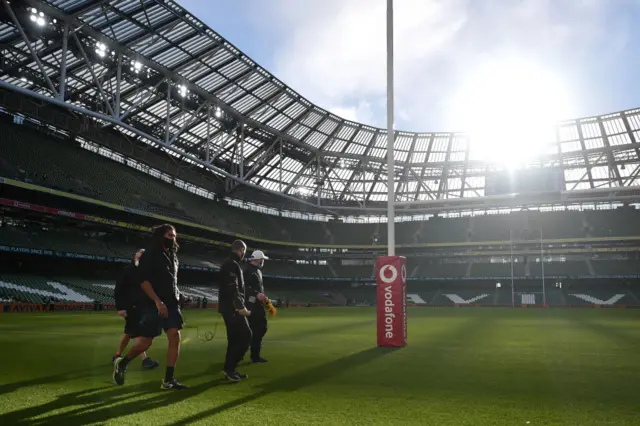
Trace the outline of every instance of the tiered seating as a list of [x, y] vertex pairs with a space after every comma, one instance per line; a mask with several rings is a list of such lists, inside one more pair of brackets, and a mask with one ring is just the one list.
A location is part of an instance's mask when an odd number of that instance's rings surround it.
[[545, 212], [535, 216], [540, 219], [539, 220], [542, 230], [543, 238], [576, 238], [585, 236], [584, 228], [585, 222], [584, 212], [568, 211], [563, 212]]
[[0, 278], [0, 297], [7, 300], [12, 300], [17, 302], [34, 303], [43, 303], [45, 299], [45, 295], [23, 290], [22, 285], [31, 288], [38, 288], [37, 284], [27, 277], [23, 277], [8, 275], [2, 275]]
[[9, 274], [5, 274], [0, 277], [0, 297], [7, 298], [11, 298], [16, 301], [31, 303], [43, 303], [52, 298], [56, 300], [89, 303], [95, 300], [90, 298], [91, 295], [84, 291], [79, 291], [57, 281], [35, 276], [28, 276]]
[[[546, 262], [544, 265], [544, 276], [571, 276], [575, 277], [580, 276], [589, 276], [589, 271], [585, 261], [569, 261], [565, 262]], [[530, 263], [530, 272], [532, 277], [539, 277], [543, 275], [542, 267], [542, 263]]]
[[[206, 199], [180, 189], [171, 184], [75, 146], [69, 141], [63, 141], [24, 126], [3, 123], [0, 130], [0, 163], [3, 173], [39, 184], [150, 212], [183, 219], [238, 233], [246, 234], [268, 239], [314, 243], [360, 245], [373, 243], [375, 236], [379, 244], [386, 243], [386, 224], [319, 223], [311, 221], [285, 218], [232, 207], [225, 203]], [[432, 218], [423, 222], [404, 222], [396, 224], [399, 244], [464, 242], [469, 241], [504, 241], [509, 239], [509, 228], [530, 228], [529, 238], [535, 239], [541, 227], [544, 238], [574, 238], [589, 235], [600, 237], [640, 235], [640, 212], [630, 208], [611, 211], [518, 212], [506, 215], [496, 215], [456, 218]]]
[[510, 228], [509, 215], [487, 215], [483, 216], [473, 217], [471, 220], [472, 224], [471, 241], [481, 242], [484, 241], [509, 241], [510, 237]]
[[[113, 294], [116, 280], [96, 280], [73, 277], [57, 277], [52, 279], [36, 276], [12, 274], [0, 275], [0, 299], [10, 300], [27, 303], [48, 303], [52, 298], [57, 302], [71, 302], [92, 303], [96, 301], [104, 303], [114, 303]], [[187, 297], [193, 300], [202, 298], [204, 296], [208, 298], [210, 302], [215, 302], [217, 293], [212, 286], [200, 286], [180, 285], [181, 289]]]
[[398, 241], [402, 241], [408, 244], [415, 244], [420, 242], [420, 231], [423, 222], [415, 221], [409, 221], [405, 222], [400, 222], [395, 224], [395, 230]]
[[5, 227], [0, 227], [0, 242], [3, 244], [14, 245], [12, 246], [30, 248], [31, 244], [28, 230], [22, 228], [18, 228], [7, 226], [3, 226]]
[[[97, 239], [84, 237], [78, 232], [69, 232], [57, 230], [45, 230], [33, 228], [17, 228], [8, 226], [0, 228], [0, 237], [3, 244], [11, 245], [16, 247], [40, 249], [44, 249], [102, 256], [114, 256], [115, 253], [107, 247], [104, 243]], [[130, 251], [127, 257], [131, 256], [134, 251]]]
[[433, 301], [433, 305], [490, 305], [494, 304], [494, 298], [492, 297], [495, 291], [469, 290], [459, 290], [454, 289], [450, 290], [444, 290], [438, 293]]
[[373, 278], [375, 273], [373, 265], [344, 265], [340, 266], [334, 266], [333, 269], [335, 270], [338, 277], [350, 277], [369, 278]]
[[630, 260], [593, 260], [592, 265], [597, 275], [607, 276], [626, 275], [640, 275], [640, 262], [631, 258]]
[[607, 210], [589, 211], [585, 212], [586, 221], [588, 225], [588, 229], [591, 235], [595, 237], [604, 237], [619, 236], [636, 235], [640, 234], [640, 211], [630, 208], [621, 208], [616, 210]]
[[420, 232], [419, 242], [426, 243], [464, 242], [468, 240], [468, 235], [470, 224], [470, 218], [466, 217], [462, 218], [451, 218], [453, 219], [439, 218], [431, 218], [425, 222]]
[[[511, 263], [473, 263], [471, 270], [471, 276], [478, 277], [488, 276], [491, 277], [504, 277], [511, 276]], [[516, 264], [514, 264], [514, 273], [515, 271]]]
[[[379, 224], [359, 224], [334, 222], [327, 225], [330, 230], [331, 234], [330, 238], [333, 244], [352, 245], [370, 245], [374, 243], [374, 237], [377, 233], [377, 229], [379, 228]], [[380, 245], [386, 241], [386, 232], [383, 232], [384, 235], [378, 235]]]
[[273, 292], [269, 291], [269, 297], [273, 299], [279, 299], [285, 301], [289, 301], [289, 303], [316, 304], [333, 304], [332, 299], [328, 292], [326, 292], [319, 290], [299, 290], [274, 290]]
[[115, 285], [115, 281], [91, 280], [69, 277], [60, 277], [55, 280], [71, 287], [93, 299], [105, 303], [113, 303], [113, 296]]
[[339, 290], [339, 293], [343, 295], [347, 300], [351, 304], [372, 304], [376, 302], [377, 295], [376, 292], [376, 288], [372, 286], [366, 287], [348, 288]]
[[566, 301], [562, 290], [554, 287], [547, 287], [546, 292], [547, 304], [551, 306], [562, 306], [567, 305], [567, 301]]
[[462, 263], [458, 264], [448, 263], [440, 263], [436, 261], [430, 261], [426, 260], [420, 263], [414, 276], [419, 277], [464, 277], [466, 273], [467, 264]]

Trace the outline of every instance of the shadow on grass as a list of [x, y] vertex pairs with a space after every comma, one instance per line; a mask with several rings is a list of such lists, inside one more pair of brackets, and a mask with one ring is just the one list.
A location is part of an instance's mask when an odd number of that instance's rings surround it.
[[352, 330], [367, 326], [371, 326], [374, 327], [376, 323], [376, 318], [361, 321], [332, 323], [315, 328], [307, 328], [283, 334], [273, 339], [277, 340], [282, 339], [296, 341], [303, 339], [313, 339], [323, 335], [334, 335], [338, 329], [341, 333], [350, 330]]
[[59, 383], [57, 382], [72, 380], [86, 376], [87, 372], [95, 371], [95, 367], [91, 367], [72, 372], [61, 373], [43, 377], [39, 377], [27, 380], [0, 385], [0, 396], [6, 394], [13, 392], [24, 387], [41, 385], [53, 383]]
[[[0, 416], [0, 425], [80, 425], [104, 422], [112, 419], [132, 414], [138, 414], [146, 411], [176, 403], [199, 394], [213, 387], [226, 384], [222, 379], [214, 379], [183, 391], [160, 391], [160, 382], [147, 382], [136, 385], [117, 387], [113, 385], [84, 390], [63, 395], [48, 403], [11, 412]], [[192, 378], [202, 377], [204, 372], [182, 377], [187, 381]], [[77, 408], [58, 414], [46, 414], [62, 409], [68, 409], [73, 407]], [[148, 397], [143, 399], [136, 399], [143, 395]], [[131, 399], [136, 400], [124, 402]]]
[[211, 409], [194, 415], [175, 423], [175, 425], [186, 425], [213, 416], [230, 409], [249, 403], [272, 393], [279, 392], [288, 392], [297, 390], [309, 386], [370, 362], [396, 350], [396, 348], [390, 348], [374, 347], [318, 366], [313, 368], [265, 383], [262, 390], [250, 395], [234, 400]]

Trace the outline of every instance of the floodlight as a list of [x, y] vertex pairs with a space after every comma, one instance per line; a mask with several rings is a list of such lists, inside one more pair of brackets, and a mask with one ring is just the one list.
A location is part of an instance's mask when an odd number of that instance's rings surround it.
[[132, 61], [131, 64], [132, 65], [131, 70], [136, 73], [137, 73], [142, 69], [142, 65], [140, 62], [136, 61]]
[[184, 97], [187, 95], [188, 91], [187, 87], [183, 85], [179, 85], [178, 88], [178, 89], [180, 96]]
[[31, 21], [35, 23], [39, 26], [44, 26], [46, 23], [45, 16], [43, 12], [38, 12], [38, 10], [34, 8], [30, 9], [31, 14], [29, 18], [30, 20]]
[[106, 56], [107, 53], [106, 46], [105, 44], [101, 42], [98, 42], [97, 41], [95, 50], [96, 54], [102, 58]]
[[221, 118], [222, 116], [222, 112], [220, 108], [218, 107], [217, 106], [215, 113], [216, 118]]

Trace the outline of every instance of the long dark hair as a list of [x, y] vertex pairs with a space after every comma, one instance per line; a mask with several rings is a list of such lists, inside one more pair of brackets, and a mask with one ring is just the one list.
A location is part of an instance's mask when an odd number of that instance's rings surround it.
[[[167, 232], [171, 230], [175, 231], [175, 227], [170, 224], [163, 224], [152, 228], [152, 234], [153, 246], [163, 249], [165, 248], [164, 243], [164, 237]], [[177, 252], [179, 248], [179, 245], [176, 240], [174, 240], [172, 250], [175, 252]]]

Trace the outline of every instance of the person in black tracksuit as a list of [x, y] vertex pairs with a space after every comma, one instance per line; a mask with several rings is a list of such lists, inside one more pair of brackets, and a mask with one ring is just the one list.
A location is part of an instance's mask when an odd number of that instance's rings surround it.
[[262, 272], [261, 270], [267, 258], [261, 250], [256, 250], [252, 254], [248, 262], [243, 269], [244, 274], [245, 286], [246, 306], [252, 314], [247, 318], [252, 332], [252, 336], [250, 348], [251, 360], [254, 363], [265, 363], [268, 361], [260, 356], [262, 341], [267, 331], [267, 318], [265, 309], [263, 305], [264, 295], [264, 289]]
[[224, 319], [228, 341], [223, 372], [226, 378], [234, 382], [247, 378], [246, 374], [239, 373], [236, 369], [238, 364], [243, 358], [249, 348], [252, 333], [247, 318], [251, 314], [245, 304], [245, 287], [243, 273], [240, 263], [246, 252], [246, 245], [243, 241], [237, 240], [232, 243], [231, 249], [233, 253], [225, 260], [218, 273], [219, 294], [218, 299], [218, 310]]
[[[121, 339], [120, 344], [115, 354], [112, 359], [113, 364], [116, 359], [120, 358], [122, 353], [129, 343], [131, 339], [139, 336], [138, 326], [139, 312], [138, 305], [140, 301], [141, 294], [138, 270], [139, 261], [145, 249], [140, 249], [134, 256], [131, 263], [124, 268], [121, 274], [116, 281], [114, 293], [115, 306], [119, 315], [125, 319], [124, 333]], [[148, 369], [152, 369], [159, 366], [158, 361], [154, 360], [147, 356], [146, 351], [141, 354], [143, 368]]]
[[164, 379], [161, 385], [161, 390], [183, 390], [188, 388], [173, 377], [180, 350], [180, 331], [183, 327], [184, 321], [179, 305], [181, 296], [178, 286], [178, 278], [179, 260], [177, 254], [179, 248], [176, 229], [171, 224], [164, 224], [152, 228], [152, 241], [150, 245], [141, 257], [138, 269], [139, 276], [137, 280], [141, 290], [137, 328], [139, 334], [134, 346], [125, 357], [116, 360], [114, 367], [113, 380], [118, 385], [123, 385], [125, 381], [125, 374], [129, 362], [148, 349], [155, 338], [161, 335], [163, 330], [167, 336], [168, 343], [167, 356], [167, 362]]

